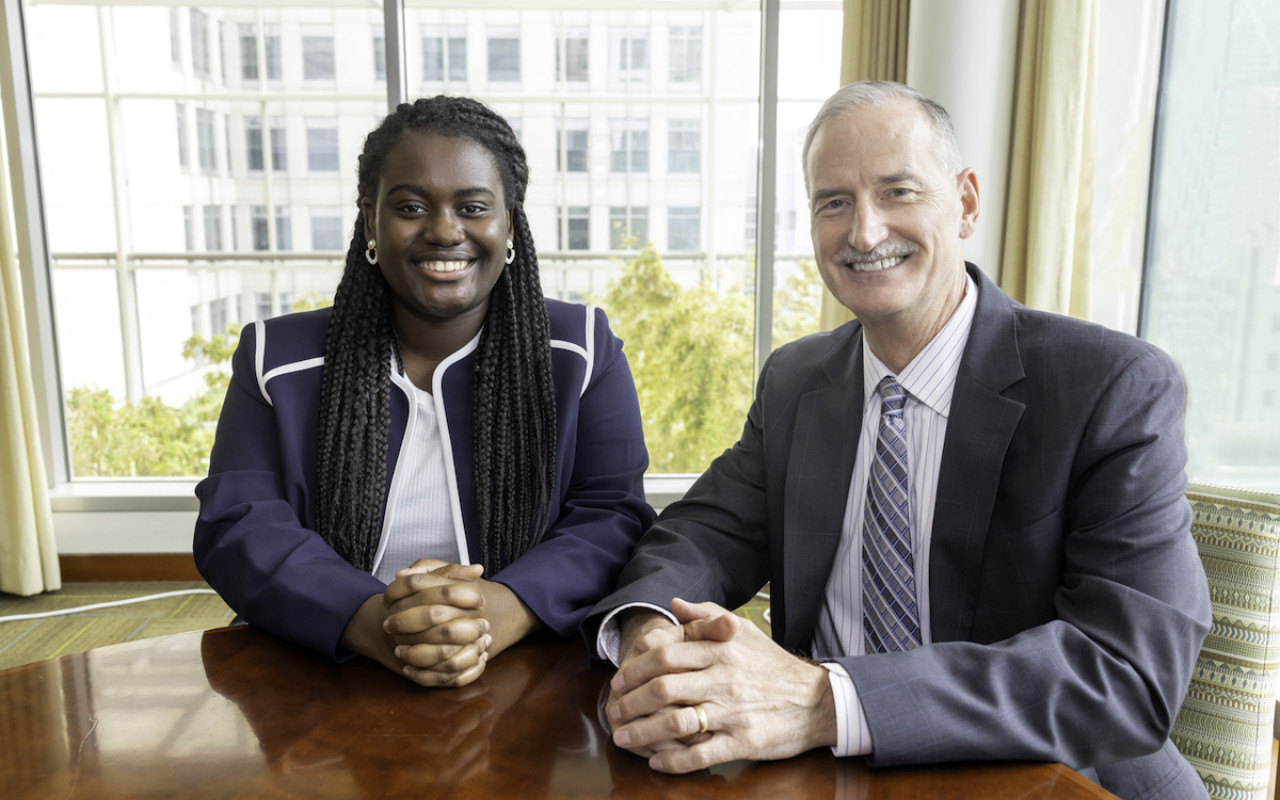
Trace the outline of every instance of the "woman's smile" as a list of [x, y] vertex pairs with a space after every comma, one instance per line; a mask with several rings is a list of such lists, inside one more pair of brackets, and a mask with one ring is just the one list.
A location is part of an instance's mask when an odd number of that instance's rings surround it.
[[460, 273], [474, 265], [474, 260], [468, 259], [466, 260], [436, 260], [414, 261], [415, 265], [426, 272], [438, 275], [451, 275], [460, 277]]

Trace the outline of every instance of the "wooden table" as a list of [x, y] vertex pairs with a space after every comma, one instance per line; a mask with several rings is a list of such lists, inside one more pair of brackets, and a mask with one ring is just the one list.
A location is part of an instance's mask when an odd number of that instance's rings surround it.
[[687, 777], [651, 772], [645, 761], [613, 746], [599, 720], [600, 699], [611, 670], [589, 661], [580, 642], [536, 637], [499, 655], [476, 684], [456, 690], [425, 690], [363, 658], [339, 666], [252, 628], [238, 627], [147, 639], [0, 671], [0, 798], [23, 800], [49, 798], [485, 798], [820, 798], [844, 800], [1005, 798], [1070, 800], [1113, 797], [1067, 768], [1056, 764], [971, 764], [899, 769], [869, 769], [860, 758], [836, 759], [822, 749], [782, 762], [731, 764]]

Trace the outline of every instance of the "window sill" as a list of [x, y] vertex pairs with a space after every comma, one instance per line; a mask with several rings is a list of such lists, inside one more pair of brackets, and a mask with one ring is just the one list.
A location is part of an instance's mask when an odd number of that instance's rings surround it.
[[[52, 511], [56, 513], [117, 512], [143, 512], [198, 511], [198, 502], [193, 492], [198, 479], [184, 478], [138, 480], [88, 479], [67, 483], [49, 492]], [[690, 474], [647, 475], [645, 479], [645, 490], [648, 501], [659, 510], [682, 497], [698, 476]]]
[[198, 480], [187, 478], [127, 479], [85, 479], [67, 483], [50, 491], [50, 501], [53, 513], [115, 512], [196, 511], [199, 505], [193, 491]]

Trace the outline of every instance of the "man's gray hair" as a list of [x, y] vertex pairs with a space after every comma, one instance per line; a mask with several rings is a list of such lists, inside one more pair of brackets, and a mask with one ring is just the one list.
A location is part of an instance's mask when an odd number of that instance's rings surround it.
[[824, 104], [810, 125], [802, 149], [802, 165], [806, 188], [810, 185], [808, 157], [813, 142], [821, 126], [858, 108], [870, 106], [877, 107], [901, 100], [915, 101], [927, 112], [934, 126], [939, 146], [937, 154], [941, 166], [950, 175], [958, 175], [963, 167], [959, 146], [950, 116], [944, 107], [905, 84], [886, 81], [861, 81], [846, 84], [836, 91]]

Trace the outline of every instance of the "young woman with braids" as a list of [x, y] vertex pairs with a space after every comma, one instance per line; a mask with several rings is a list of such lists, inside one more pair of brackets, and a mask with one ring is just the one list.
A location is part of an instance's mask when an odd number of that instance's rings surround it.
[[619, 343], [601, 311], [542, 298], [536, 253], [523, 207], [528, 171], [523, 150], [506, 121], [483, 104], [466, 98], [438, 97], [402, 105], [368, 136], [359, 163], [358, 218], [333, 307], [256, 322], [243, 331], [200, 500], [193, 550], [200, 572], [244, 621], [340, 660], [361, 653], [425, 686], [461, 686], [480, 676], [488, 659], [538, 627], [571, 636], [593, 603], [607, 593], [653, 513], [643, 498], [642, 476], [647, 464], [634, 385]]

